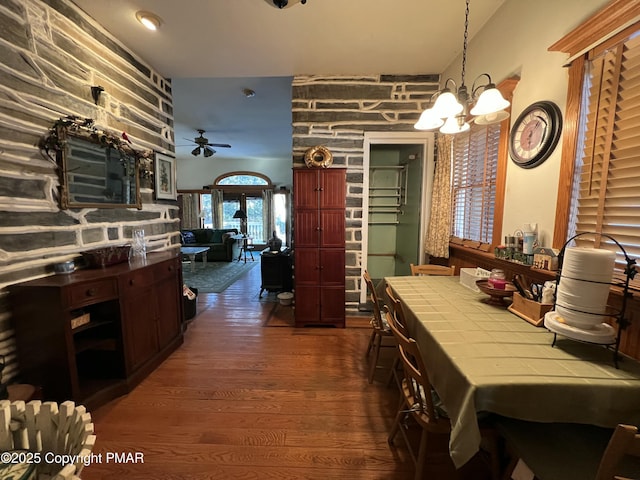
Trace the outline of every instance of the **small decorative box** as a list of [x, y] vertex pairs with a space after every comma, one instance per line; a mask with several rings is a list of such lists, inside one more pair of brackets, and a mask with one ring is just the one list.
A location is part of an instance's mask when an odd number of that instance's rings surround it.
[[532, 265], [534, 268], [555, 271], [558, 269], [558, 260], [557, 256], [559, 251], [555, 249], [543, 247], [538, 247], [534, 249], [533, 259], [533, 263]]
[[123, 245], [119, 246], [112, 246], [104, 247], [88, 251], [81, 252], [89, 268], [100, 268], [128, 261], [129, 257], [130, 245]]

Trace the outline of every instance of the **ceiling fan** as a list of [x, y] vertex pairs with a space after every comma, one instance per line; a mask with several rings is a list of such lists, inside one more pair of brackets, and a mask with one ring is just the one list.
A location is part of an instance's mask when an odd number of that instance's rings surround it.
[[196, 131], [201, 135], [192, 140], [185, 139], [194, 142], [197, 146], [191, 152], [192, 155], [197, 156], [202, 152], [204, 157], [209, 157], [216, 153], [216, 150], [210, 147], [226, 148], [230, 148], [232, 146], [228, 144], [214, 143], [210, 143], [208, 139], [202, 135], [206, 132], [200, 128]]

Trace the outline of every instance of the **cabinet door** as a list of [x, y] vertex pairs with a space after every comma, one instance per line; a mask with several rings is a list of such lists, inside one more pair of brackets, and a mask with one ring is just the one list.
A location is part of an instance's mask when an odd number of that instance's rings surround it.
[[[317, 210], [309, 210], [297, 209], [294, 216], [293, 235], [294, 246], [296, 249], [302, 247], [318, 247], [320, 243], [320, 218]], [[342, 219], [344, 222], [344, 213]]]
[[152, 275], [147, 270], [140, 270], [134, 274], [122, 277], [122, 292], [121, 301], [123, 314], [124, 330], [126, 334], [127, 356], [127, 364], [129, 373], [133, 372], [154, 355], [159, 349], [156, 321], [158, 299], [154, 293], [154, 288], [152, 284]]
[[319, 263], [320, 269], [320, 283], [322, 287], [331, 286], [344, 287], [345, 281], [345, 252], [341, 249], [320, 249]]
[[156, 285], [156, 290], [158, 310], [157, 324], [159, 348], [161, 349], [166, 346], [180, 334], [181, 328], [181, 307], [179, 303], [181, 296], [180, 285], [177, 274], [162, 278]]
[[296, 210], [297, 208], [318, 209], [318, 195], [319, 191], [318, 174], [318, 170], [293, 169], [293, 197]]
[[318, 246], [323, 247], [344, 248], [345, 244], [345, 210], [324, 210], [320, 212], [320, 225], [319, 229], [320, 233], [320, 242]]
[[296, 288], [300, 285], [320, 285], [320, 251], [316, 248], [297, 248], [295, 251], [295, 278]]
[[317, 285], [313, 286], [298, 286], [296, 283], [295, 294], [295, 320], [296, 326], [303, 326], [307, 324], [316, 324], [320, 322], [320, 289]]
[[344, 209], [346, 202], [346, 171], [343, 169], [326, 169], [320, 171], [319, 180], [319, 192], [320, 208], [325, 209]]
[[332, 324], [337, 326], [344, 327], [345, 323], [345, 291], [344, 286], [340, 286], [336, 287], [323, 287], [320, 293], [320, 300], [322, 307], [320, 317], [320, 323]]

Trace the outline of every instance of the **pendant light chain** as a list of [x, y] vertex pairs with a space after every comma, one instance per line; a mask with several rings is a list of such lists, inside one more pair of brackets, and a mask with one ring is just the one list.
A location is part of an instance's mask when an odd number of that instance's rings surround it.
[[[423, 111], [413, 128], [420, 130], [434, 130], [440, 128], [440, 132], [444, 134], [456, 134], [470, 130], [469, 121], [473, 120], [477, 125], [488, 125], [501, 122], [509, 117], [509, 112], [505, 110], [511, 103], [502, 96], [488, 73], [482, 73], [474, 80], [470, 92], [465, 84], [469, 22], [470, 0], [466, 0], [462, 61], [461, 82], [458, 87], [453, 79], [447, 78], [442, 88], [433, 94], [429, 102], [431, 106]], [[450, 89], [450, 82], [454, 88]]]
[[469, 6], [470, 0], [466, 0], [465, 20], [464, 31], [464, 37], [462, 57], [461, 85], [465, 85], [466, 61], [468, 38], [469, 13]]

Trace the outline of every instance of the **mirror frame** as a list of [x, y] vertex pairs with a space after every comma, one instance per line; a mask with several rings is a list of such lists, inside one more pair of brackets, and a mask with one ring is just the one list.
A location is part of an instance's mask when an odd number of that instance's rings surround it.
[[[55, 163], [58, 168], [59, 180], [59, 201], [61, 209], [82, 208], [133, 208], [142, 209], [142, 199], [140, 189], [140, 179], [141, 159], [151, 157], [152, 151], [143, 151], [132, 148], [124, 133], [121, 137], [109, 132], [97, 129], [94, 125], [94, 121], [88, 118], [84, 119], [73, 116], [69, 116], [58, 119], [50, 129], [47, 135], [43, 137], [39, 145], [46, 158]], [[86, 202], [80, 202], [72, 201], [69, 195], [68, 140], [69, 136], [90, 143], [105, 149], [112, 148], [121, 154], [134, 159], [135, 194], [130, 203]]]

